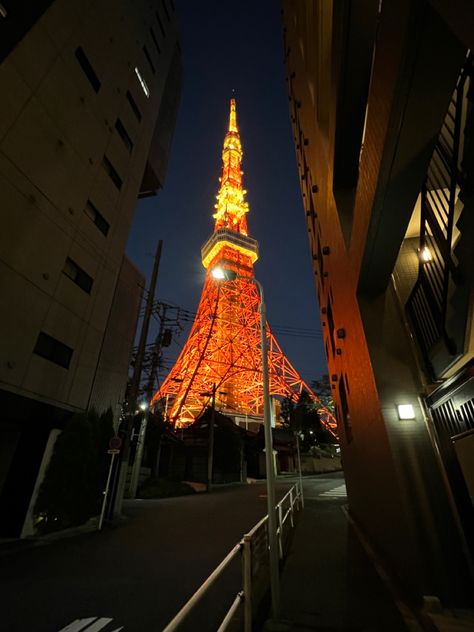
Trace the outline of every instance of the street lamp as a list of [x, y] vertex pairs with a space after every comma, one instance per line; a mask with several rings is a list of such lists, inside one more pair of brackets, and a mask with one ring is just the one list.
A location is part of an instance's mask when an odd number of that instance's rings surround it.
[[275, 489], [275, 478], [273, 454], [271, 419], [271, 410], [269, 390], [268, 353], [266, 330], [267, 326], [263, 287], [259, 281], [254, 277], [239, 275], [235, 272], [226, 268], [216, 267], [210, 272], [216, 280], [231, 280], [242, 279], [255, 284], [259, 292], [260, 298], [259, 312], [260, 318], [261, 349], [262, 361], [263, 391], [264, 421], [265, 453], [267, 493], [268, 528], [270, 567], [270, 577], [273, 618], [277, 621], [280, 616], [279, 554], [278, 552]]
[[145, 434], [147, 426], [149, 413], [149, 403], [144, 401], [139, 404], [139, 408], [144, 414], [142, 419], [138, 436], [135, 457], [132, 469], [130, 488], [130, 494], [131, 498], [135, 498], [136, 496], [140, 472], [143, 456]]

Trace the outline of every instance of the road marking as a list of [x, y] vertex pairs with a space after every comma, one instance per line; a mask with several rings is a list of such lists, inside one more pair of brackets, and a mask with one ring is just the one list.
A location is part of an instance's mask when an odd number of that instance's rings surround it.
[[332, 498], [336, 498], [347, 497], [346, 487], [345, 484], [343, 484], [339, 486], [330, 490], [324, 492], [319, 495], [321, 497]]
[[[114, 619], [106, 617], [102, 617], [98, 618], [96, 616], [84, 619], [77, 619], [68, 625], [64, 628], [63, 628], [58, 632], [99, 632], [105, 628]], [[119, 632], [123, 630], [123, 626], [122, 626], [110, 632]]]
[[92, 617], [87, 619], [77, 619], [73, 622], [64, 628], [63, 628], [58, 632], [79, 632], [85, 628], [90, 623], [96, 621], [97, 617]]

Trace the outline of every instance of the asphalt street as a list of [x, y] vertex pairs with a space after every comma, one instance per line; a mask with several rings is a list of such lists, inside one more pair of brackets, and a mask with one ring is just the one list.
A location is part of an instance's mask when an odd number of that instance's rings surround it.
[[[233, 486], [217, 490], [211, 494], [199, 494], [171, 499], [128, 501], [125, 510], [128, 518], [113, 528], [12, 551], [0, 551], [0, 592], [3, 604], [0, 629], [10, 632], [77, 632], [85, 628], [89, 632], [143, 632], [160, 631], [242, 536], [266, 513], [265, 482]], [[214, 631], [240, 587], [240, 563], [237, 558], [222, 579], [181, 630]], [[276, 484], [280, 498], [293, 483], [288, 479]]]

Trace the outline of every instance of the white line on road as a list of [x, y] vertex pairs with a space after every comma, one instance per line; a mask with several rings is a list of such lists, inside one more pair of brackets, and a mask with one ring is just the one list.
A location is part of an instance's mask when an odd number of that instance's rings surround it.
[[[96, 617], [92, 617], [84, 619], [77, 619], [68, 625], [64, 628], [63, 628], [58, 632], [99, 632], [105, 628], [109, 623], [113, 621], [113, 618], [103, 617], [98, 618]], [[123, 629], [123, 625], [121, 627], [114, 630], [111, 632], [119, 632]]]
[[346, 488], [345, 484], [342, 484], [342, 485], [332, 489], [324, 492], [320, 494], [320, 497], [331, 497], [335, 498], [340, 497], [346, 497], [347, 495]]

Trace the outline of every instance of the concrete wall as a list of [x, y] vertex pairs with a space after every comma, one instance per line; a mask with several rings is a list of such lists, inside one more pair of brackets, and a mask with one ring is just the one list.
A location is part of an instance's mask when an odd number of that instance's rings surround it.
[[[1, 343], [0, 382], [1, 387], [79, 409], [87, 406], [100, 348], [146, 163], [169, 68], [176, 51], [175, 25], [167, 21], [160, 2], [108, 2], [88, 3], [56, 0], [0, 65], [0, 84], [3, 97], [0, 106], [0, 191], [2, 226], [0, 237], [0, 273], [2, 307], [0, 314]], [[74, 350], [68, 370], [33, 352], [41, 330]], [[90, 292], [85, 291], [63, 272], [68, 256], [94, 280]], [[77, 60], [75, 50], [81, 46], [101, 84], [97, 94]], [[89, 199], [111, 227], [105, 236], [85, 210]], [[102, 164], [105, 155], [124, 182], [118, 189]], [[134, 145], [130, 153], [114, 126], [119, 118]], [[149, 98], [144, 94], [135, 72], [136, 66], [149, 87]], [[128, 90], [142, 114], [139, 122], [126, 97]], [[155, 60], [154, 75], [143, 52], [144, 45]], [[150, 36], [150, 26], [161, 43], [159, 57]], [[162, 37], [154, 11], [158, 12], [167, 37]]]
[[[437, 454], [427, 429], [421, 397], [426, 384], [391, 279], [394, 267], [456, 79], [465, 55], [465, 47], [429, 4], [410, 0], [381, 3], [360, 1], [356, 12], [346, 11], [350, 3], [321, 1], [312, 3], [283, 1], [284, 50], [288, 73], [289, 104], [304, 208], [334, 400], [337, 406], [341, 447], [351, 511], [386, 567], [413, 599], [421, 601], [423, 595], [434, 594], [447, 604], [466, 604], [470, 598], [468, 563]], [[345, 139], [342, 129], [353, 126], [361, 131], [359, 153], [352, 146], [358, 134], [352, 134], [346, 160], [355, 160], [356, 182], [351, 180], [354, 169], [338, 167], [334, 159], [344, 153]], [[406, 422], [399, 421], [396, 406], [400, 403], [413, 403], [416, 419]], [[357, 42], [363, 53], [354, 63], [349, 48]], [[397, 268], [406, 282], [411, 273], [409, 262]], [[358, 92], [354, 93], [351, 67], [359, 76]], [[361, 127], [361, 100], [366, 114]], [[336, 183], [334, 176], [336, 168], [342, 174]], [[353, 97], [360, 105], [346, 103]]]
[[[146, 192], [153, 195], [162, 183], [176, 114], [181, 78], [181, 64], [174, 12], [169, 2], [137, 0], [59, 0], [39, 2], [34, 10], [26, 0], [8, 4], [8, 15], [0, 20], [0, 34], [10, 27], [15, 37], [2, 41], [0, 73], [0, 265], [0, 435], [10, 439], [0, 458], [8, 465], [1, 469], [0, 508], [7, 508], [12, 517], [7, 534], [18, 534], [50, 430], [62, 426], [70, 415], [93, 405], [101, 411], [111, 405], [115, 414], [123, 395], [143, 278], [123, 256], [145, 170], [158, 172], [159, 182]], [[39, 434], [27, 478], [22, 467], [33, 427]], [[159, 151], [161, 164], [154, 166], [153, 157]]]
[[145, 278], [135, 267], [128, 258], [124, 257], [115, 291], [114, 298], [112, 303], [105, 333], [102, 341], [99, 359], [90, 396], [89, 407], [94, 407], [99, 413], [111, 408], [114, 414], [115, 421], [119, 417], [124, 399], [136, 326], [145, 282]]

